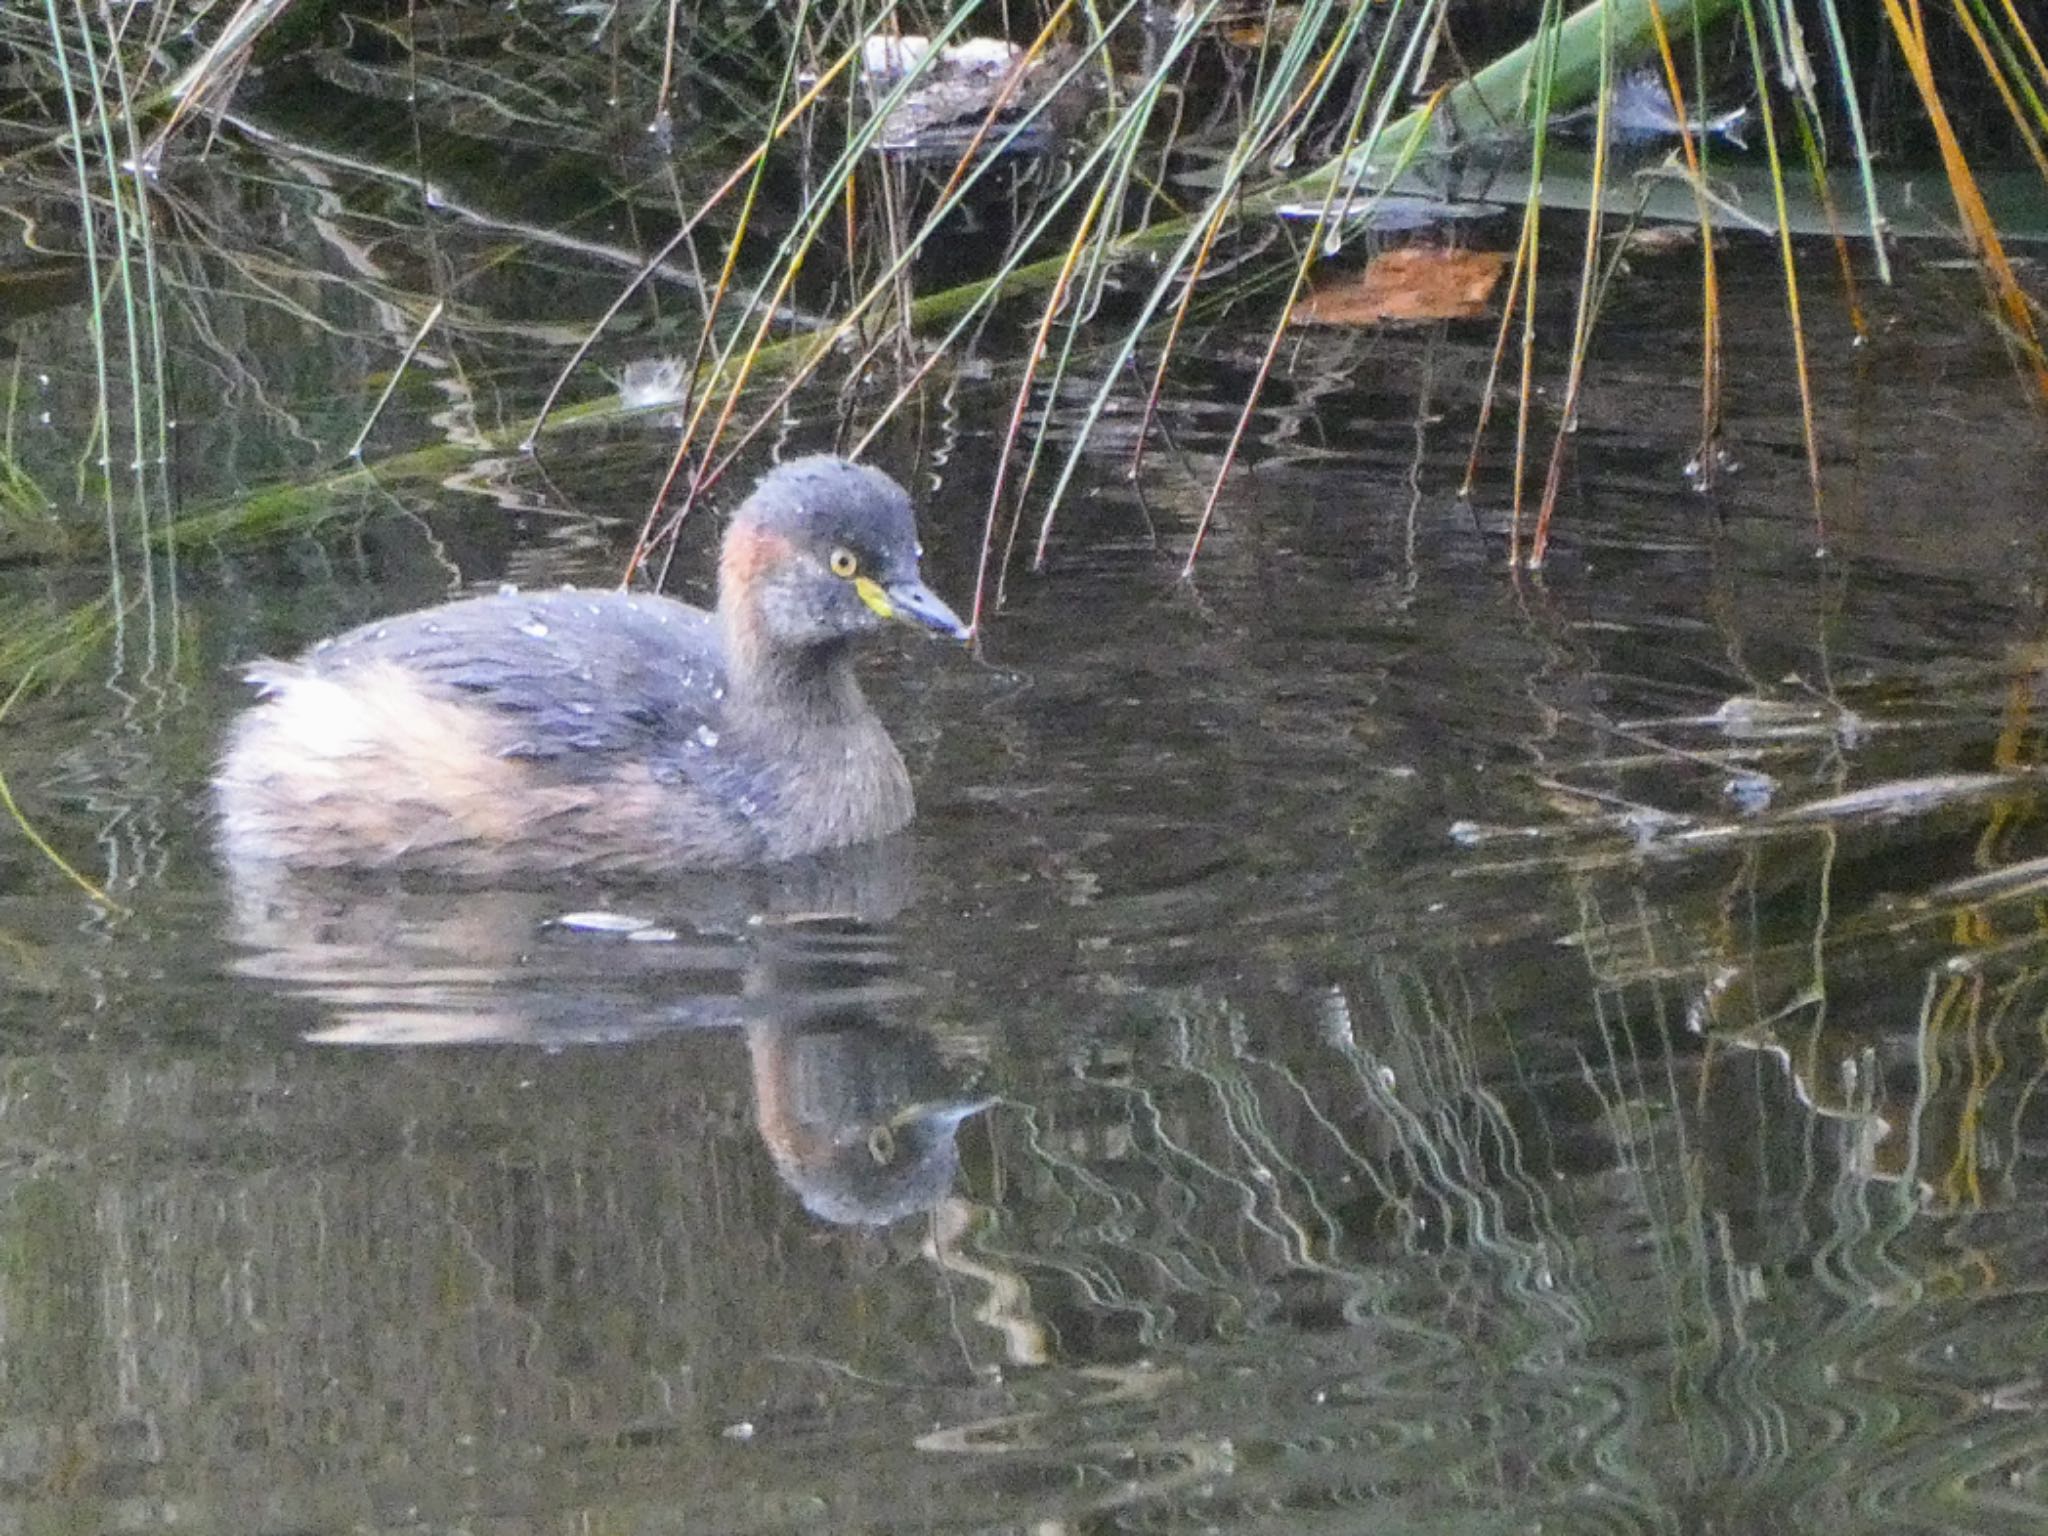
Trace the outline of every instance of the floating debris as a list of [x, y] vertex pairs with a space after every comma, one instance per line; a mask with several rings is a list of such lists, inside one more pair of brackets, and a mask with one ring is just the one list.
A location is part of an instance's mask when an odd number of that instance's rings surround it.
[[1973, 903], [2022, 897], [2035, 897], [2048, 888], [2048, 857], [2036, 857], [1992, 871], [1955, 880], [1923, 893], [1920, 904], [1929, 906], [1950, 903]]
[[633, 360], [625, 366], [619, 382], [620, 405], [627, 410], [643, 409], [679, 403], [682, 399], [686, 372], [685, 361], [679, 357], [659, 357]]
[[[1505, 209], [1501, 203], [1460, 201], [1414, 194], [1374, 194], [1362, 190], [1348, 202], [1330, 207], [1328, 222], [1338, 230], [1340, 239], [1365, 231], [1400, 232], [1436, 227], [1447, 223], [1470, 222], [1496, 217]], [[1276, 217], [1288, 222], [1311, 222], [1325, 216], [1323, 202], [1287, 203], [1274, 210]]]
[[[992, 79], [1002, 76], [1022, 57], [1024, 50], [1016, 43], [994, 38], [972, 38], [940, 48], [932, 66], [933, 74], [956, 78], [977, 75]], [[871, 84], [891, 85], [917, 70], [933, 54], [930, 38], [908, 34], [894, 37], [870, 36], [863, 45], [863, 73]]]
[[590, 910], [563, 914], [552, 919], [550, 926], [570, 931], [605, 934], [634, 935], [650, 929], [654, 926], [649, 920], [625, 914], [602, 910]]
[[1777, 788], [1776, 781], [1768, 774], [1755, 771], [1740, 771], [1723, 784], [1723, 793], [1744, 815], [1756, 815], [1770, 809]]
[[909, 82], [883, 124], [878, 143], [887, 154], [912, 157], [958, 154], [979, 138], [985, 147], [1014, 153], [1047, 149], [1078, 124], [1092, 98], [1095, 76], [1087, 71], [1065, 80], [1077, 57], [1071, 48], [1053, 48], [1036, 55], [1005, 39], [975, 37], [934, 50], [928, 37], [870, 38], [863, 50], [863, 77], [877, 103]]
[[[1653, 66], [1631, 71], [1615, 84], [1609, 98], [1609, 126], [1615, 138], [1623, 143], [1677, 137], [1687, 130], [1696, 137], [1720, 139], [1739, 149], [1748, 148], [1742, 130], [1750, 111], [1746, 105], [1711, 117], [1697, 115], [1681, 122], [1662, 70]], [[1577, 129], [1590, 129], [1597, 121], [1598, 107], [1587, 107], [1553, 117], [1552, 124]]]
[[[914, 71], [930, 53], [930, 40], [919, 35], [887, 36], [868, 36], [863, 42], [862, 73], [871, 84], [889, 84]], [[814, 84], [817, 77], [814, 71], [801, 78], [805, 85]]]
[[1318, 283], [1294, 312], [1291, 323], [1303, 326], [1362, 326], [1381, 322], [1474, 318], [1484, 314], [1507, 258], [1506, 253], [1417, 245], [1384, 251], [1360, 273], [1346, 273], [1336, 280]]
[[1979, 798], [2003, 792], [2033, 795], [2039, 791], [2038, 783], [2022, 775], [2004, 774], [1954, 773], [1891, 781], [1785, 809], [1780, 818], [1789, 821], [1830, 821], [1865, 816], [1900, 816], [1924, 814], [1954, 801]]
[[1750, 695], [1731, 695], [1709, 714], [1660, 721], [1638, 723], [1637, 727], [1697, 725], [1709, 726], [1730, 737], [1745, 740], [1784, 740], [1832, 736], [1847, 747], [1859, 742], [1868, 729], [1861, 716], [1831, 701], [1818, 698], [1783, 699]]
[[1614, 239], [1626, 255], [1651, 257], [1691, 251], [1699, 247], [1700, 231], [1698, 224], [1671, 223], [1639, 225]]

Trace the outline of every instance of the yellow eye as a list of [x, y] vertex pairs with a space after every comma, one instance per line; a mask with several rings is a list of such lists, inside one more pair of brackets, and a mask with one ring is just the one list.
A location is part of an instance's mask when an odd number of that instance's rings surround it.
[[829, 559], [829, 568], [835, 576], [850, 579], [858, 572], [859, 561], [853, 552], [843, 547], [837, 547], [831, 553]]

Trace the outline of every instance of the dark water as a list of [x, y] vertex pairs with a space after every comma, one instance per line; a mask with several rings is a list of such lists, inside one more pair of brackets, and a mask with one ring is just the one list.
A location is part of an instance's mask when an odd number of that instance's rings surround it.
[[[1040, 575], [1015, 568], [976, 654], [905, 644], [868, 673], [920, 787], [921, 819], [900, 846], [762, 877], [503, 891], [227, 880], [212, 854], [203, 782], [247, 659], [460, 589], [615, 578], [672, 443], [653, 418], [353, 494], [312, 531], [186, 548], [164, 605], [7, 718], [0, 767], [39, 832], [120, 904], [100, 909], [11, 829], [0, 852], [0, 1529], [271, 1532], [1064, 1531], [2031, 1531], [2048, 1517], [2046, 963], [2041, 923], [2042, 440], [1962, 273], [1914, 265], [1856, 349], [1834, 303], [1813, 303], [1830, 524], [1819, 559], [1771, 253], [1730, 251], [1730, 470], [1706, 496], [1686, 484], [1695, 410], [1690, 259], [1645, 263], [1606, 316], [1547, 571], [1516, 582], [1505, 568], [1505, 437], [1490, 437], [1480, 498], [1455, 499], [1491, 340], [1485, 326], [1303, 336], [1264, 402], [1191, 583], [1175, 579], [1264, 335], [1251, 323], [1195, 337], [1177, 365], [1141, 496], [1127, 479], [1128, 406], [1091, 446]], [[201, 306], [230, 350], [191, 347], [179, 468], [189, 506], [345, 448], [408, 326], [380, 326], [367, 285], [270, 304], [214, 272]], [[1014, 372], [940, 379], [874, 455], [917, 489], [935, 587], [967, 595]], [[455, 348], [378, 429], [387, 450], [521, 419], [562, 356], [562, 326]], [[74, 451], [91, 385], [63, 311], [13, 333], [50, 421], [19, 420], [44, 463]], [[102, 560], [0, 565], [9, 623], [51, 622], [104, 590]], [[488, 280], [594, 310], [617, 277], [563, 264]], [[843, 401], [795, 400], [775, 451], [831, 446]], [[1066, 442], [1095, 374], [1038, 404]], [[701, 597], [710, 519], [686, 536], [678, 589]]]

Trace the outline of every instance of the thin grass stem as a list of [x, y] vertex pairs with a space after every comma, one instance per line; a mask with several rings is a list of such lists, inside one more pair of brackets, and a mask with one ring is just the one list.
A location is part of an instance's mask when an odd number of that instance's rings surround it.
[[445, 300], [436, 302], [411, 339], [345, 456], [349, 460], [360, 461], [364, 445], [418, 350], [444, 313]]
[[[17, 802], [4, 774], [0, 774], [0, 806], [31, 845], [55, 868], [102, 908], [125, 916], [126, 910], [100, 887], [77, 870], [32, 824]], [[14, 706], [27, 690], [36, 673], [32, 667], [25, 671], [5, 700], [0, 702], [0, 722], [4, 722]]]
[[1568, 442], [1575, 430], [1594, 320], [1596, 275], [1603, 225], [1603, 194], [1606, 183], [1611, 129], [1612, 35], [1602, 32], [1602, 68], [1596, 108], [1594, 157], [1579, 287], [1565, 391], [1528, 558], [1528, 569], [1540, 570], [1544, 564], [1552, 517], [1559, 497]]
[[1742, 13], [1758, 97], [1776, 211], [1788, 319], [1801, 404], [1802, 431], [1815, 526], [1815, 535], [1820, 551], [1825, 553], [1827, 541], [1822, 479], [1810, 371], [1803, 323], [1796, 257], [1787, 212], [1782, 158], [1761, 39], [1756, 25], [1753, 0], [1742, 0]]
[[2028, 297], [2021, 287], [1953, 129], [1934, 78], [1918, 0], [1913, 0], [1911, 20], [1898, 0], [1883, 0], [1886, 12], [1936, 138], [1954, 198], [1966, 232], [2005, 316], [2009, 338], [2034, 376], [2037, 393], [2048, 404], [2048, 358], [2044, 358]]

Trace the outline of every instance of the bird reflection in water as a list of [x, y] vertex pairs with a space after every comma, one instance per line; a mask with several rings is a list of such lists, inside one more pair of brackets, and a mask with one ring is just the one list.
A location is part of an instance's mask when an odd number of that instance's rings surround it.
[[950, 1192], [958, 1172], [957, 1129], [993, 1100], [959, 1096], [928, 1033], [883, 1022], [871, 1011], [857, 1006], [760, 1019], [747, 1027], [758, 1131], [781, 1177], [816, 1217], [841, 1225], [881, 1225], [936, 1208]]
[[741, 1031], [747, 1049], [757, 1131], [779, 1176], [815, 1216], [835, 1224], [877, 1226], [938, 1208], [959, 1175], [958, 1129], [994, 1100], [962, 1091], [970, 1070], [948, 1060], [932, 1033], [906, 1021], [920, 994], [907, 977], [892, 923], [912, 892], [910, 851], [902, 838], [761, 870], [595, 894], [516, 889], [466, 890], [229, 862], [238, 971], [317, 1005], [309, 1041], [354, 1046], [532, 1045], [549, 1050], [635, 1042], [722, 1027]]

